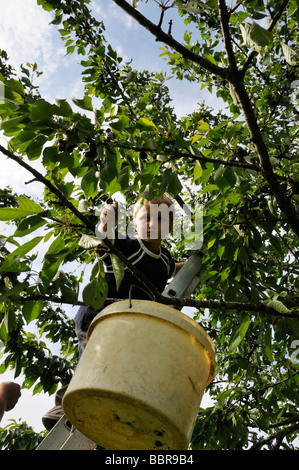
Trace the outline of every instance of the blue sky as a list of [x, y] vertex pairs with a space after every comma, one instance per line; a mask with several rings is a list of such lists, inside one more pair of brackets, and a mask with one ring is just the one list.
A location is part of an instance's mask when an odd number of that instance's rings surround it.
[[[71, 103], [72, 95], [80, 99], [83, 94], [80, 60], [75, 54], [66, 56], [64, 46], [57, 27], [49, 24], [52, 19], [51, 15], [36, 4], [36, 0], [1, 0], [0, 48], [6, 50], [10, 58], [10, 62], [18, 72], [20, 64], [37, 63], [38, 70], [43, 73], [36, 83], [40, 88], [41, 96], [50, 102], [54, 102], [55, 98], [66, 99]], [[93, 0], [91, 6], [97, 19], [103, 20], [106, 28], [105, 37], [124, 59], [129, 61], [133, 58], [133, 67], [153, 71], [168, 70], [164, 60], [159, 57], [161, 44], [156, 42], [150, 34], [130, 18], [110, 0]], [[18, 404], [15, 409], [5, 414], [1, 424], [2, 428], [12, 419], [23, 419], [37, 431], [42, 430], [41, 417], [54, 403], [54, 398], [43, 394], [33, 397], [30, 390], [24, 390]], [[191, 85], [187, 83], [170, 79], [168, 85], [172, 94], [175, 111], [180, 116], [190, 113], [196, 108], [196, 103], [205, 100], [206, 104], [219, 108], [221, 104], [207, 92], [200, 90], [200, 84]], [[31, 179], [31, 175], [13, 162], [0, 155], [1, 168], [0, 175], [0, 188], [10, 185], [15, 192], [28, 194], [32, 197], [39, 197], [43, 189], [40, 183], [32, 183], [26, 186], [25, 182]], [[150, 15], [151, 20], [157, 23], [161, 12], [154, 0], [150, 0], [148, 4], [139, 3], [140, 11]], [[176, 39], [183, 39], [184, 29], [174, 13], [170, 11], [165, 14], [166, 28], [171, 16], [174, 21], [173, 32], [177, 32]], [[8, 373], [0, 376], [0, 380], [13, 380], [13, 373]], [[7, 230], [3, 223], [0, 228], [0, 235], [7, 235]], [[34, 165], [39, 171], [44, 172], [39, 162], [35, 160]], [[5, 139], [0, 133], [0, 143], [5, 146]], [[21, 377], [15, 380], [21, 384]], [[172, 72], [168, 71], [169, 77]]]

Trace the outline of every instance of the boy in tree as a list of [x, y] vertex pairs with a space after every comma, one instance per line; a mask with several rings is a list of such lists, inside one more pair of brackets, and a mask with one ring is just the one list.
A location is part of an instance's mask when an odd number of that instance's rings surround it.
[[[174, 261], [167, 248], [161, 245], [162, 241], [169, 233], [172, 227], [174, 218], [174, 205], [168, 197], [163, 195], [150, 201], [140, 200], [134, 205], [133, 220], [137, 234], [137, 238], [130, 236], [122, 237], [115, 231], [114, 226], [117, 219], [117, 205], [109, 205], [104, 208], [100, 217], [100, 222], [97, 228], [97, 234], [99, 238], [109, 238], [114, 244], [138, 270], [142, 272], [157, 289], [161, 293], [164, 289], [169, 278], [175, 276], [185, 262], [179, 263]], [[102, 258], [105, 268], [105, 276], [108, 286], [108, 298], [119, 299], [133, 298], [151, 300], [151, 296], [142, 282], [125, 266], [123, 279], [118, 289], [117, 288], [110, 255], [106, 250]], [[80, 358], [86, 345], [86, 332], [91, 322], [97, 313], [90, 307], [80, 307], [75, 319], [77, 336], [79, 343], [79, 356]], [[105, 248], [103, 242], [99, 248], [99, 252]]]
[[[105, 277], [108, 287], [108, 298], [117, 299], [137, 299], [152, 300], [151, 295], [144, 284], [125, 265], [123, 278], [119, 287], [117, 288], [110, 255], [104, 243], [105, 237], [114, 243], [114, 246], [120, 250], [137, 270], [143, 273], [156, 288], [162, 294], [169, 278], [174, 277], [184, 264], [175, 262], [167, 248], [161, 245], [162, 241], [169, 233], [172, 227], [174, 219], [174, 205], [168, 197], [163, 195], [150, 201], [140, 200], [134, 205], [133, 220], [138, 237], [122, 236], [115, 230], [115, 223], [118, 218], [118, 206], [114, 204], [106, 206], [101, 213], [100, 220], [96, 230], [97, 236], [103, 240], [97, 249], [98, 253], [105, 252], [101, 257], [105, 267]], [[78, 340], [79, 354], [80, 359], [86, 346], [86, 334], [90, 324], [98, 312], [91, 307], [80, 307], [75, 317], [75, 329]], [[56, 393], [56, 406], [44, 416], [43, 422], [49, 431], [63, 414], [61, 402], [66, 386]]]

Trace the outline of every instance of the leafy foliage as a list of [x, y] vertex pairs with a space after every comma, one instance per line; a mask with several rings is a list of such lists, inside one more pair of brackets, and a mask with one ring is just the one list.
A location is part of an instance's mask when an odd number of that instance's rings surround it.
[[[82, 290], [83, 303], [99, 308], [108, 296], [102, 266], [94, 247], [94, 228], [97, 222], [97, 207], [122, 193], [129, 205], [138, 196], [149, 198], [166, 191], [181, 205], [183, 200], [192, 210], [200, 203], [203, 208], [203, 235], [206, 252], [199, 285], [191, 298], [178, 302], [179, 306], [194, 306], [196, 316], [213, 340], [217, 354], [217, 372], [208, 390], [215, 405], [200, 411], [190, 446], [195, 449], [295, 448], [293, 442], [299, 427], [298, 402], [298, 294], [298, 243], [299, 227], [298, 204], [298, 97], [296, 93], [298, 66], [298, 10], [295, 0], [263, 2], [246, 0], [227, 6], [223, 0], [190, 1], [160, 2], [161, 17], [158, 27], [141, 13], [136, 1], [134, 7], [123, 0], [112, 0], [163, 42], [162, 54], [177, 79], [199, 83], [224, 101], [226, 110], [217, 112], [201, 104], [189, 115], [178, 118], [172, 106], [165, 73], [134, 70], [105, 40], [103, 23], [94, 18], [85, 1], [37, 0], [44, 9], [53, 12], [53, 24], [57, 26], [69, 54], [75, 51], [82, 56], [82, 79], [85, 84], [85, 95], [68, 103], [63, 99], [48, 103], [32, 83], [39, 73], [36, 66], [22, 68], [23, 76], [16, 78], [4, 59], [0, 71], [6, 99], [0, 103], [1, 129], [9, 140], [7, 149], [0, 146], [1, 152], [24, 167], [45, 185], [43, 200], [33, 201], [24, 195], [15, 195], [7, 188], [0, 191], [0, 219], [15, 226], [15, 233], [6, 240], [1, 239], [0, 334], [6, 356], [0, 367], [0, 373], [10, 367], [25, 375], [24, 387], [54, 393], [59, 383], [68, 384], [77, 358], [73, 324], [57, 304], [81, 305], [78, 294]], [[185, 26], [184, 42], [175, 41], [175, 31], [163, 32], [163, 22], [168, 14], [178, 16]], [[32, 273], [36, 254], [29, 254], [43, 242], [48, 245], [38, 278]], [[43, 339], [24, 330], [34, 321], [41, 335], [60, 345], [59, 355], [53, 355]], [[176, 259], [185, 257], [186, 239], [169, 239], [169, 245]], [[110, 246], [116, 271], [120, 280], [122, 266], [115, 256], [121, 256]], [[41, 175], [33, 165], [40, 160], [46, 173]], [[82, 289], [84, 270], [90, 272], [90, 280]], [[27, 236], [30, 240], [21, 244], [16, 239]], [[8, 252], [8, 243], [17, 247]], [[79, 275], [75, 272], [79, 265], [83, 270]]]
[[34, 432], [25, 422], [21, 423], [13, 422], [2, 429], [0, 427], [0, 450], [34, 450], [40, 443], [45, 435], [46, 431], [40, 434]]

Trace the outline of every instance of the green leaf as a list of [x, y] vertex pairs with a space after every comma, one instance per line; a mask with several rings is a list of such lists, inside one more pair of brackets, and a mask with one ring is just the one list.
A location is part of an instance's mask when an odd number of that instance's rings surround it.
[[203, 9], [202, 3], [200, 1], [196, 0], [190, 0], [186, 2], [184, 2], [180, 0], [175, 0], [173, 4], [173, 6], [179, 7], [178, 8], [191, 13], [196, 14], [200, 13]]
[[268, 45], [272, 42], [273, 38], [272, 33], [268, 31], [253, 21], [252, 24], [246, 23], [240, 25], [243, 38], [245, 44], [249, 47], [260, 53], [261, 48]]
[[81, 186], [85, 194], [86, 198], [91, 197], [96, 195], [98, 190], [98, 179], [95, 174], [96, 172], [94, 168], [92, 168], [87, 171], [83, 177], [81, 182]]
[[100, 308], [103, 304], [106, 298], [107, 293], [106, 282], [102, 277], [98, 276], [86, 285], [82, 293], [83, 301], [86, 306], [91, 306], [96, 310]]
[[63, 260], [62, 254], [65, 247], [65, 243], [63, 237], [57, 237], [52, 243], [49, 248], [45, 256], [43, 265], [42, 270], [40, 274], [40, 278], [46, 290], [53, 279], [59, 267]]
[[210, 128], [209, 124], [206, 122], [202, 120], [199, 120], [197, 129], [203, 131], [208, 131]]
[[8, 309], [3, 319], [0, 324], [0, 339], [5, 345], [9, 337], [9, 332], [14, 328], [15, 324], [16, 316], [15, 311], [12, 307], [12, 309]]
[[1, 321], [0, 326], [0, 341], [2, 341], [5, 345], [8, 339], [8, 333], [5, 321], [5, 318]]
[[25, 243], [9, 254], [4, 260], [0, 268], [0, 273], [3, 272], [18, 272], [20, 269], [19, 262], [19, 258], [23, 256], [32, 250], [43, 238], [44, 237], [37, 237]]
[[110, 162], [107, 162], [107, 163], [103, 168], [100, 173], [100, 181], [102, 182], [111, 183], [114, 179], [118, 177], [118, 172], [117, 168], [115, 164]]
[[21, 196], [16, 200], [18, 200], [19, 208], [14, 208], [8, 207], [0, 208], [0, 220], [5, 221], [18, 219], [24, 217], [31, 215], [40, 213], [44, 211], [40, 206], [31, 200], [24, 197], [25, 196]]
[[226, 179], [225, 176], [225, 168], [222, 164], [216, 171], [214, 177], [214, 181], [221, 191], [224, 192], [230, 187], [230, 185]]
[[156, 126], [153, 122], [146, 118], [141, 118], [137, 121], [137, 125], [142, 128], [146, 130], [152, 130], [150, 129], [156, 128]]
[[228, 348], [228, 353], [230, 354], [236, 350], [236, 349], [240, 344], [243, 340], [250, 324], [250, 318], [249, 316], [245, 316], [241, 321], [239, 325], [233, 334]]
[[262, 27], [257, 23], [253, 21], [251, 26], [250, 35], [251, 39], [259, 46], [263, 47], [268, 45], [269, 44], [273, 41], [273, 36], [271, 32]]
[[86, 249], [89, 249], [97, 247], [101, 242], [102, 241], [98, 238], [97, 237], [84, 234], [83, 234], [80, 239], [78, 245]]
[[11, 131], [15, 132], [19, 129], [21, 128], [21, 124], [24, 119], [24, 115], [20, 116], [19, 116], [9, 119], [6, 120], [1, 123], [1, 129], [6, 133], [7, 131]]
[[123, 263], [116, 255], [112, 254], [110, 256], [111, 258], [114, 275], [115, 278], [117, 291], [118, 291], [122, 282], [124, 275], [124, 265]]
[[9, 333], [13, 328], [15, 324], [15, 313], [13, 309], [9, 309], [5, 315], [0, 325], [0, 340], [5, 344], [9, 338]]
[[299, 340], [299, 324], [298, 319], [294, 318], [287, 318], [287, 326], [288, 328], [291, 332], [291, 337], [297, 340]]
[[67, 101], [65, 100], [57, 99], [56, 97], [56, 102], [59, 109], [59, 115], [67, 117], [71, 116], [73, 112], [71, 107]]
[[181, 191], [182, 189], [182, 185], [179, 179], [177, 174], [171, 171], [172, 172], [165, 172], [164, 179], [164, 180], [167, 184], [167, 191], [174, 196], [178, 195]]
[[30, 160], [34, 160], [38, 158], [39, 158], [46, 143], [48, 139], [46, 136], [41, 136], [39, 135], [33, 139], [26, 149], [26, 153], [29, 159]]
[[231, 167], [227, 167], [223, 165], [221, 165], [216, 171], [214, 177], [215, 184], [216, 184], [223, 193], [227, 191], [230, 187], [234, 186], [236, 182], [236, 176], [233, 169]]
[[268, 324], [266, 327], [265, 331], [264, 338], [265, 349], [266, 355], [270, 362], [272, 363], [274, 359], [273, 357], [272, 344], [272, 334], [270, 325]]
[[194, 168], [193, 179], [194, 183], [195, 182], [200, 179], [203, 173], [203, 171], [201, 166], [197, 161]]
[[281, 43], [282, 50], [288, 64], [292, 66], [294, 66], [298, 65], [299, 61], [299, 54], [294, 50], [284, 43]]
[[143, 185], [150, 184], [155, 176], [157, 176], [161, 163], [160, 161], [155, 161], [146, 165], [146, 166], [139, 175], [141, 182]]
[[83, 99], [81, 99], [81, 100], [74, 97], [72, 97], [72, 100], [76, 106], [80, 107], [81, 109], [89, 111], [93, 111], [92, 100], [91, 96], [85, 95]]
[[250, 261], [247, 247], [244, 245], [242, 245], [239, 249], [238, 254], [237, 256], [241, 263], [245, 265], [248, 265]]
[[30, 109], [30, 116], [31, 120], [35, 122], [35, 121], [52, 122], [52, 118], [55, 113], [56, 106], [49, 103], [43, 99], [40, 99], [31, 104]]
[[47, 223], [47, 221], [38, 215], [35, 215], [28, 217], [20, 222], [17, 229], [14, 234], [14, 237], [21, 237], [33, 232], [34, 231]]
[[69, 302], [73, 302], [71, 303], [75, 304], [78, 298], [78, 296], [76, 292], [71, 288], [63, 284], [60, 287], [61, 293], [64, 301]]
[[275, 310], [280, 313], [284, 314], [292, 313], [292, 311], [287, 308], [282, 302], [276, 299], [272, 300], [265, 302], [266, 306]]
[[118, 182], [123, 190], [125, 190], [129, 187], [130, 177], [130, 170], [129, 166], [126, 166], [121, 169], [118, 179]]
[[[2, 81], [0, 75], [0, 85], [3, 86], [3, 93], [0, 94], [4, 97], [5, 97], [5, 106], [7, 103], [11, 103], [15, 105], [23, 104], [24, 100], [24, 89], [20, 82], [17, 80], [9, 80], [6, 82]], [[1, 104], [1, 99], [0, 102]]]
[[0, 302], [1, 302], [9, 297], [10, 297], [21, 292], [29, 286], [29, 283], [27, 282], [23, 282], [18, 284], [17, 284], [10, 289], [6, 289], [8, 290], [3, 294], [0, 297]]
[[41, 299], [37, 301], [30, 301], [26, 302], [23, 306], [22, 313], [25, 319], [27, 324], [36, 319], [37, 319], [44, 305], [44, 303]]
[[12, 253], [11, 252], [9, 256], [15, 256], [13, 257], [19, 256], [23, 256], [32, 250], [38, 244], [42, 241], [44, 237], [42, 236], [38, 236], [40, 237], [35, 237], [34, 239], [30, 240], [19, 247], [13, 252]]

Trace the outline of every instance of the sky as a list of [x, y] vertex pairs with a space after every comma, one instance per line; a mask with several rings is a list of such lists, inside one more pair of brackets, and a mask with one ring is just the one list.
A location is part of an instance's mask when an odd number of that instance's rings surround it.
[[[1, 0], [0, 21], [0, 47], [8, 53], [10, 63], [18, 71], [21, 64], [37, 63], [37, 68], [42, 74], [36, 82], [43, 98], [53, 103], [55, 98], [66, 99], [71, 104], [71, 97], [82, 98], [84, 86], [82, 82], [80, 60], [76, 55], [66, 55], [57, 27], [49, 24], [52, 19], [51, 13], [45, 11], [36, 4], [36, 0]], [[93, 0], [91, 6], [97, 19], [103, 20], [106, 28], [105, 37], [124, 59], [129, 61], [133, 58], [133, 67], [153, 71], [167, 70], [164, 60], [159, 57], [161, 44], [157, 43], [152, 36], [111, 1], [105, 0]], [[54, 397], [43, 394], [32, 396], [32, 390], [22, 390], [22, 395], [16, 407], [11, 411], [6, 413], [1, 423], [2, 428], [14, 420], [24, 419], [37, 433], [43, 430], [41, 416], [54, 405]], [[171, 91], [174, 107], [178, 116], [183, 116], [194, 110], [197, 103], [205, 100], [206, 104], [218, 109], [220, 105], [215, 98], [200, 88], [200, 83], [193, 85], [172, 79], [167, 82]], [[24, 169], [0, 154], [0, 189], [8, 185], [18, 194], [26, 194], [34, 198], [39, 198], [43, 189], [41, 183], [37, 182], [26, 184], [32, 176]], [[160, 10], [153, 0], [145, 5], [140, 2], [140, 11], [150, 14], [153, 22], [159, 22]], [[178, 28], [175, 16], [166, 13], [166, 23], [172, 17], [174, 21], [173, 31], [178, 30], [177, 40], [183, 38], [184, 28]], [[0, 376], [0, 381], [13, 380], [21, 385], [23, 377], [13, 378], [13, 372], [8, 372]], [[0, 235], [7, 235], [7, 228], [0, 221]], [[42, 166], [36, 160], [33, 166], [44, 174]], [[6, 139], [0, 133], [0, 144], [6, 146]], [[209, 404], [209, 398], [204, 398], [203, 403]]]

